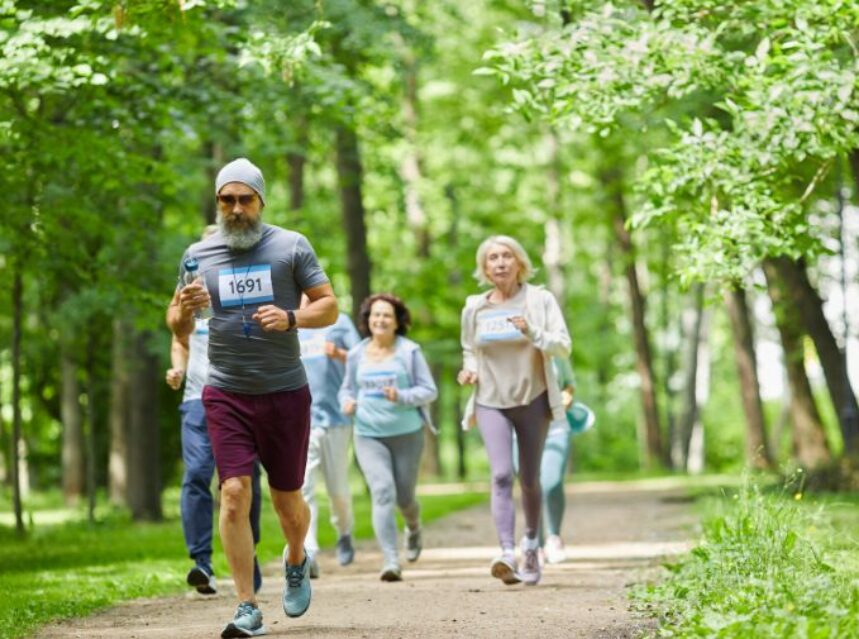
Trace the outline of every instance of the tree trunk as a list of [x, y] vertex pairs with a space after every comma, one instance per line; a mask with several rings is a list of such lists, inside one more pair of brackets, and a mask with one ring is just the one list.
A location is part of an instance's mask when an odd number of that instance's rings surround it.
[[97, 403], [95, 395], [96, 375], [95, 355], [96, 351], [96, 337], [91, 331], [88, 337], [88, 345], [86, 361], [87, 387], [87, 422], [86, 443], [87, 447], [86, 470], [86, 486], [88, 510], [88, 519], [91, 523], [95, 523], [96, 496], [96, 411]]
[[683, 319], [687, 341], [684, 365], [684, 382], [682, 394], [682, 406], [681, 413], [676, 423], [675, 435], [671, 443], [671, 460], [673, 469], [687, 469], [690, 442], [694, 426], [699, 417], [698, 390], [698, 376], [699, 362], [698, 358], [700, 350], [703, 320], [704, 284], [698, 283], [692, 288], [692, 305], [685, 310]]
[[[598, 330], [598, 343], [606, 344], [613, 329], [611, 319], [612, 301], [611, 297], [614, 267], [614, 259], [615, 245], [611, 240], [607, 240], [603, 260], [600, 260], [598, 274], [598, 299], [600, 308]], [[598, 383], [599, 405], [605, 405], [609, 398], [610, 360], [609, 356], [602, 356], [604, 348], [600, 347], [600, 355], [596, 364], [596, 375]]]
[[555, 132], [551, 131], [546, 137], [550, 148], [550, 162], [547, 173], [547, 210], [549, 214], [544, 227], [543, 263], [546, 270], [549, 290], [553, 293], [562, 309], [565, 307], [566, 292], [565, 281], [562, 262], [563, 258], [562, 241], [562, 197], [561, 193], [562, 173], [560, 154], [560, 143]]
[[[452, 402], [454, 431], [456, 436], [457, 462], [457, 477], [461, 480], [466, 477], [467, 469], [465, 451], [465, 440], [461, 425], [463, 416], [462, 409], [462, 388], [457, 385], [455, 393], [455, 401]], [[447, 245], [452, 254], [457, 254], [459, 246], [459, 225], [460, 213], [459, 202], [454, 185], [449, 183], [444, 188], [445, 197], [449, 201], [451, 213], [451, 221], [447, 236]], [[462, 273], [457, 265], [449, 272], [448, 281], [453, 290], [462, 284]]]
[[[419, 107], [417, 89], [418, 83], [417, 62], [413, 53], [401, 40], [403, 67], [404, 97], [402, 104], [402, 109], [404, 124], [404, 135], [407, 146], [400, 168], [400, 174], [404, 184], [404, 199], [407, 225], [414, 235], [416, 244], [416, 255], [419, 261], [426, 263], [430, 256], [430, 237], [427, 217], [422, 204], [420, 195], [421, 173], [421, 162], [417, 138], [418, 116]], [[442, 473], [438, 437], [428, 429], [424, 429], [425, 446], [421, 464], [422, 474], [437, 477]], [[440, 404], [440, 397], [431, 406], [433, 420], [436, 425], [440, 424], [437, 409]], [[432, 365], [432, 373], [440, 388], [442, 369], [437, 365]], [[428, 309], [424, 308], [422, 323], [429, 323], [432, 319], [428, 314]]]
[[767, 280], [769, 294], [772, 301], [776, 326], [779, 332], [784, 352], [784, 360], [790, 391], [790, 421], [792, 429], [793, 452], [798, 462], [805, 468], [811, 469], [831, 461], [831, 454], [805, 369], [802, 339], [801, 321], [778, 274], [778, 269], [772, 260], [765, 260], [762, 266]]
[[640, 288], [636, 266], [635, 252], [631, 237], [626, 227], [627, 214], [625, 201], [622, 190], [622, 177], [618, 168], [603, 170], [601, 178], [611, 203], [612, 227], [625, 262], [625, 274], [629, 290], [636, 355], [636, 366], [640, 381], [640, 389], [645, 427], [646, 465], [651, 466], [662, 464], [666, 461], [661, 438], [655, 378], [648, 331], [645, 318], [646, 298]]
[[823, 301], [810, 282], [804, 263], [785, 257], [778, 257], [771, 260], [787, 290], [790, 291], [791, 301], [797, 309], [807, 334], [812, 338], [824, 374], [831, 399], [838, 417], [846, 453], [852, 456], [859, 455], [859, 425], [857, 419], [859, 408], [848, 374], [844, 354], [837, 343], [823, 311]]
[[425, 259], [430, 257], [430, 238], [428, 220], [420, 198], [421, 160], [418, 146], [417, 135], [419, 106], [418, 97], [418, 78], [417, 63], [413, 52], [403, 43], [403, 66], [404, 98], [402, 106], [404, 125], [404, 133], [407, 144], [407, 148], [400, 167], [400, 173], [404, 183], [405, 191], [404, 195], [407, 224], [415, 235], [418, 257]]
[[131, 342], [133, 348], [130, 387], [135, 390], [129, 397], [128, 443], [127, 454], [128, 473], [127, 492], [128, 504], [134, 520], [158, 521], [162, 517], [160, 497], [161, 492], [159, 418], [158, 405], [160, 372], [158, 359], [152, 352], [150, 345], [154, 336], [149, 332], [140, 332], [133, 335]]
[[308, 123], [305, 114], [299, 114], [295, 123], [296, 139], [295, 144], [287, 151], [286, 156], [287, 161], [290, 204], [290, 211], [300, 210], [303, 206], [305, 198], [304, 181], [304, 174], [306, 162], [306, 156], [309, 140], [307, 127]]
[[756, 359], [752, 326], [748, 309], [745, 290], [737, 287], [725, 291], [723, 297], [731, 323], [734, 339], [735, 356], [739, 379], [742, 401], [747, 423], [746, 434], [746, 457], [748, 462], [758, 468], [770, 468], [772, 461], [766, 438], [765, 422], [756, 365]]
[[13, 504], [17, 534], [22, 536], [25, 531], [22, 512], [20, 446], [22, 427], [21, 387], [21, 349], [23, 314], [23, 280], [20, 263], [13, 262], [12, 308], [13, 312], [12, 343], [12, 410], [13, 414], [11, 447], [11, 466], [13, 497]]
[[63, 340], [61, 344], [61, 415], [63, 431], [62, 438], [62, 484], [65, 503], [69, 506], [75, 506], [84, 493], [85, 485], [84, 446], [82, 417], [80, 401], [80, 389], [77, 378], [78, 368], [69, 344]]
[[128, 505], [127, 493], [128, 471], [127, 466], [129, 406], [129, 356], [128, 339], [132, 329], [130, 321], [121, 317], [116, 317], [113, 322], [113, 339], [111, 359], [111, 382], [109, 419], [110, 443], [108, 466], [108, 485], [111, 504], [122, 506]]
[[700, 407], [705, 406], [709, 398], [710, 384], [710, 364], [711, 360], [709, 340], [710, 312], [705, 308], [702, 314], [697, 361], [696, 386], [695, 397], [696, 405], [699, 409], [694, 420], [687, 444], [686, 469], [690, 474], [699, 474], [704, 471], [705, 461], [705, 435], [700, 413]]
[[224, 155], [223, 150], [220, 145], [211, 140], [206, 140], [202, 146], [202, 154], [205, 164], [205, 179], [200, 201], [200, 211], [203, 222], [207, 225], [216, 223], [217, 206], [216, 208], [214, 187], [217, 174], [224, 162]]
[[[694, 324], [687, 321], [678, 328], [672, 325], [673, 316], [669, 310], [670, 302], [670, 288], [667, 284], [671, 273], [670, 244], [666, 230], [662, 229], [660, 233], [660, 277], [662, 284], [659, 291], [661, 333], [662, 337], [662, 359], [663, 363], [662, 384], [664, 399], [664, 411], [668, 434], [670, 466], [676, 470], [685, 468], [687, 432], [675, 417], [675, 396], [674, 379], [677, 369], [678, 352], [682, 347], [682, 338], [684, 333], [688, 337], [694, 333]], [[700, 313], [700, 308], [695, 307], [682, 313], [681, 319], [695, 319], [695, 309]], [[690, 373], [688, 366], [685, 371], [688, 384], [690, 374], [694, 377], [695, 373]], [[691, 423], [685, 425], [691, 430]], [[676, 332], [681, 333], [675, 340]], [[691, 353], [687, 349], [687, 356]]]
[[362, 177], [363, 173], [357, 137], [355, 130], [344, 125], [339, 125], [336, 132], [336, 142], [337, 168], [343, 224], [346, 235], [347, 247], [347, 269], [350, 280], [352, 299], [352, 316], [357, 319], [361, 303], [370, 293], [371, 265], [368, 253], [365, 220], [365, 212], [362, 195]]

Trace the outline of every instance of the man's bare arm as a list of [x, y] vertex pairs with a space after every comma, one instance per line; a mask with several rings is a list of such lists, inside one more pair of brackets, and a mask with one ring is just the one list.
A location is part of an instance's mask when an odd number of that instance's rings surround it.
[[334, 324], [337, 320], [339, 313], [336, 296], [331, 285], [327, 283], [303, 291], [311, 301], [305, 307], [295, 311], [297, 328], [319, 328]]

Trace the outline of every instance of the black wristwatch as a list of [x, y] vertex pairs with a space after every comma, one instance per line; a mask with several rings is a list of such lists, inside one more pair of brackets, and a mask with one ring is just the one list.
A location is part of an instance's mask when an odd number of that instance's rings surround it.
[[288, 330], [292, 330], [292, 329], [296, 328], [297, 322], [295, 314], [293, 310], [287, 310], [288, 326]]

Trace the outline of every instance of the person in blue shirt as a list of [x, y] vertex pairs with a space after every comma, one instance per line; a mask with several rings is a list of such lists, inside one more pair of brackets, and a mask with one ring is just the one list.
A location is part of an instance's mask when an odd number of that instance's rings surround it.
[[346, 373], [339, 395], [343, 413], [354, 417], [354, 443], [357, 459], [371, 492], [373, 528], [383, 555], [383, 564], [380, 577], [384, 581], [401, 581], [402, 575], [399, 560], [394, 503], [398, 506], [405, 520], [406, 558], [411, 562], [418, 560], [422, 547], [420, 508], [415, 493], [419, 465], [424, 443], [422, 428], [424, 424], [433, 429], [427, 405], [437, 398], [437, 389], [419, 345], [405, 336], [411, 324], [409, 311], [399, 297], [385, 293], [372, 295], [362, 302], [358, 328], [366, 338], [350, 350], [347, 358]]
[[355, 559], [351, 535], [353, 524], [352, 499], [348, 480], [349, 448], [352, 437], [352, 426], [349, 418], [342, 414], [337, 396], [345, 374], [345, 363], [348, 352], [361, 338], [347, 314], [340, 313], [335, 324], [324, 328], [299, 330], [301, 358], [305, 368], [312, 397], [311, 412], [311, 429], [305, 478], [302, 493], [311, 511], [310, 526], [304, 543], [310, 559], [310, 578], [318, 578], [320, 570], [316, 556], [319, 550], [318, 535], [318, 506], [316, 498], [316, 481], [320, 471], [324, 479], [330, 506], [330, 520], [338, 535], [336, 547], [337, 560], [340, 565], [347, 565]]

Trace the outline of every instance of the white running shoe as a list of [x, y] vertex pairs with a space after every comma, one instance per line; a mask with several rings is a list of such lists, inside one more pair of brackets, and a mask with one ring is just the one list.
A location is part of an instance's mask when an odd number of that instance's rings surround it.
[[506, 551], [492, 561], [490, 568], [491, 575], [496, 578], [501, 580], [506, 585], [512, 585], [520, 583], [521, 580], [517, 572], [517, 565], [513, 551]]
[[552, 564], [556, 564], [564, 562], [566, 560], [567, 556], [563, 541], [559, 535], [551, 535], [547, 537], [544, 546], [544, 555], [547, 563]]

